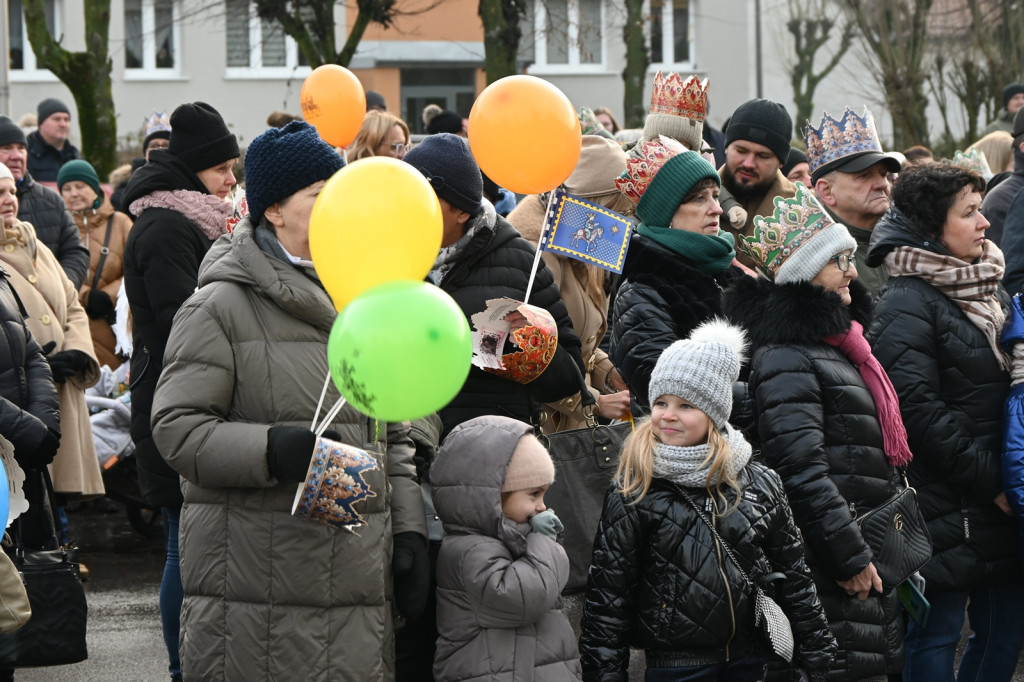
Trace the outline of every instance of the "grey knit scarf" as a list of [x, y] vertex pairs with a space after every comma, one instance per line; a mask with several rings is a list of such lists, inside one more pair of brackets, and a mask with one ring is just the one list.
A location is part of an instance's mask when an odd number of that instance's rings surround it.
[[[686, 447], [665, 445], [660, 443], [656, 445], [653, 460], [653, 472], [656, 477], [667, 479], [685, 488], [704, 488], [708, 485], [715, 485], [719, 482], [716, 476], [709, 483], [707, 466], [702, 466], [707, 458], [711, 447], [707, 444]], [[731, 425], [726, 424], [726, 431], [722, 434], [724, 439], [729, 445], [732, 455], [727, 464], [727, 469], [731, 477], [735, 480], [741, 470], [745, 467], [751, 456], [752, 448], [740, 432], [736, 431]]]
[[428, 276], [428, 280], [435, 285], [440, 285], [444, 277], [460, 258], [468, 246], [482, 229], [494, 232], [496, 221], [496, 214], [492, 204], [486, 200], [482, 201], [483, 211], [468, 221], [466, 232], [454, 243], [441, 249], [433, 267]]

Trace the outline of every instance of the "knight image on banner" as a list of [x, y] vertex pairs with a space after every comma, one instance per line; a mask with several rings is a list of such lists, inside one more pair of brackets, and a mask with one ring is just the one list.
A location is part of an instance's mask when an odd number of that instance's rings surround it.
[[611, 210], [560, 190], [556, 190], [552, 199], [552, 207], [548, 217], [547, 232], [540, 244], [541, 249], [580, 260], [617, 273], [621, 273], [634, 224], [627, 218]]

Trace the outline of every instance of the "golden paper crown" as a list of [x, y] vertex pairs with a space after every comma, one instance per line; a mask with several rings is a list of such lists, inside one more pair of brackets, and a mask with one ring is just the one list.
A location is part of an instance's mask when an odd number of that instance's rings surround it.
[[814, 175], [817, 169], [845, 157], [866, 152], [883, 152], [872, 114], [866, 108], [860, 117], [848, 106], [839, 121], [824, 112], [820, 125], [816, 128], [808, 124], [804, 133], [804, 137], [810, 173]]
[[659, 135], [659, 139], [638, 143], [631, 151], [626, 162], [626, 168], [615, 181], [615, 186], [635, 204], [639, 203], [644, 193], [658, 172], [668, 160], [680, 153], [687, 151], [685, 147], [674, 139]]
[[836, 223], [818, 201], [813, 190], [808, 189], [803, 183], [797, 182], [795, 197], [788, 199], [779, 196], [775, 197], [773, 214], [769, 216], [755, 216], [753, 235], [738, 237], [737, 248], [752, 258], [758, 270], [773, 280], [782, 264], [816, 234]]
[[684, 81], [678, 73], [669, 73], [666, 77], [658, 70], [654, 80], [649, 114], [663, 114], [686, 118], [702, 123], [706, 118], [708, 103], [708, 79], [701, 80], [692, 74]]
[[991, 178], [993, 174], [983, 151], [978, 148], [970, 148], [964, 152], [957, 150], [954, 155], [953, 164], [978, 172], [987, 180]]

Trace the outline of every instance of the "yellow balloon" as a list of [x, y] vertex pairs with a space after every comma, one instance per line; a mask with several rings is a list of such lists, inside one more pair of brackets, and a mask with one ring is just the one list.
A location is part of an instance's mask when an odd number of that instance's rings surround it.
[[310, 221], [309, 239], [312, 258], [318, 275], [339, 311], [361, 293], [379, 284], [396, 280], [423, 280], [432, 268], [440, 249], [443, 225], [440, 205], [433, 189], [423, 175], [410, 165], [391, 157], [378, 156], [360, 160], [345, 167], [328, 180], [315, 202]]

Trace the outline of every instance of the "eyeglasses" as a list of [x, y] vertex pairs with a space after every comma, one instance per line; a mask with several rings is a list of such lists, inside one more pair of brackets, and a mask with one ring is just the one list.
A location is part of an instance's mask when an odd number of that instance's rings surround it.
[[840, 271], [847, 272], [851, 266], [856, 264], [856, 259], [853, 254], [839, 253], [828, 260], [831, 262], [835, 262]]
[[411, 149], [411, 145], [403, 143], [394, 143], [389, 145], [393, 152], [397, 154], [407, 152]]

